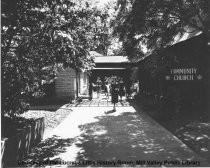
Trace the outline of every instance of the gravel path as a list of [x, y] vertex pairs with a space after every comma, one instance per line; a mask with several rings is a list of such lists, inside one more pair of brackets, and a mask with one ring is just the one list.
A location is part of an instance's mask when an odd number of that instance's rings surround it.
[[[39, 107], [38, 110], [30, 110], [27, 112], [21, 115], [22, 117], [27, 118], [37, 118], [44, 117], [45, 119], [45, 134], [47, 134], [60, 124], [72, 111], [73, 110], [62, 107], [56, 110], [56, 109], [51, 108], [51, 106], [46, 106], [43, 108]], [[45, 109], [47, 110], [39, 110], [40, 109]], [[36, 109], [34, 106], [33, 109]]]

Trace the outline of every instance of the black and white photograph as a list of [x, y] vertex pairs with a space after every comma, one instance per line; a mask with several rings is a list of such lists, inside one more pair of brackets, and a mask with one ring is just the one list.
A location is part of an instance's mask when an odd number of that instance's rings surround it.
[[48, 168], [61, 167], [192, 167], [210, 167], [210, 0], [1, 0], [1, 123], [1, 167], [44, 167]]

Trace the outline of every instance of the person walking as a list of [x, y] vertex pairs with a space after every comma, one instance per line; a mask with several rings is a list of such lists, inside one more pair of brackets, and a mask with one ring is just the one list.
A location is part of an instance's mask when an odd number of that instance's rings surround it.
[[106, 96], [108, 100], [109, 98], [111, 85], [108, 80], [105, 84], [106, 92]]
[[131, 81], [129, 79], [125, 81], [125, 90], [126, 92], [125, 91], [126, 97], [126, 99], [129, 99], [131, 95]]
[[98, 77], [96, 82], [97, 90], [97, 98], [100, 98], [101, 89], [102, 83], [101, 79], [99, 78], [101, 77]]
[[122, 98], [125, 94], [125, 86], [122, 78], [120, 78], [119, 85], [119, 91], [120, 101], [122, 101]]
[[92, 100], [93, 96], [93, 83], [91, 81], [89, 84], [89, 100]]
[[118, 95], [119, 87], [117, 83], [116, 78], [114, 78], [112, 79], [111, 90], [111, 102], [114, 104], [113, 109], [114, 113], [116, 110], [116, 103], [118, 103]]

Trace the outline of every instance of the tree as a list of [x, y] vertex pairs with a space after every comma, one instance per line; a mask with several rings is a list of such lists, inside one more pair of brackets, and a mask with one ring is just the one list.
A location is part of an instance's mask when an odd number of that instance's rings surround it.
[[112, 24], [115, 29], [114, 34], [119, 36], [121, 40], [127, 53], [131, 58], [135, 56], [142, 57], [144, 52], [143, 53], [142, 45], [146, 45], [149, 50], [154, 50], [163, 48], [171, 44], [176, 36], [179, 34], [181, 35], [186, 32], [191, 32], [200, 31], [210, 37], [210, 1], [206, 0], [139, 0], [118, 0], [117, 8], [118, 16], [114, 19]]
[[[143, 50], [142, 46], [146, 46], [148, 50], [148, 55], [152, 55], [147, 59], [142, 61], [143, 73], [147, 75], [147, 79], [151, 77], [154, 81], [160, 81], [160, 88], [162, 88], [161, 80], [161, 76], [167, 68], [176, 63], [174, 57], [173, 53], [167, 53], [166, 48], [174, 43], [177, 36], [181, 36], [186, 33], [191, 34], [201, 32], [208, 41], [203, 46], [207, 48], [208, 46], [208, 50], [205, 57], [200, 58], [201, 62], [207, 62], [209, 63], [199, 64], [205, 69], [206, 77], [204, 84], [209, 95], [210, 80], [209, 57], [209, 49], [210, 35], [210, 0], [118, 0], [117, 11], [118, 13], [112, 24], [115, 30], [114, 34], [120, 37], [120, 39], [123, 43], [124, 48], [127, 54], [131, 59], [135, 57], [139, 58], [147, 56]], [[169, 97], [168, 100], [173, 101]], [[190, 65], [187, 61], [186, 64]]]
[[[14, 1], [2, 1], [2, 41], [1, 45], [2, 51], [1, 50], [2, 60], [1, 62], [2, 66], [2, 113], [10, 115], [12, 117], [16, 114], [21, 113], [29, 108], [27, 102], [28, 98], [39, 92], [39, 87], [42, 79], [47, 78], [46, 73], [50, 76], [49, 70], [42, 70], [43, 66], [47, 67], [48, 65], [52, 63], [51, 57], [48, 57], [52, 54], [50, 49], [48, 49], [50, 43], [49, 36], [42, 28], [41, 22], [44, 21], [44, 13], [36, 10], [31, 10], [39, 5], [34, 2], [30, 3], [30, 1], [21, 1], [18, 0]], [[36, 19], [40, 17], [40, 20]]]
[[63, 0], [23, 0], [2, 0], [2, 41], [1, 45], [2, 49], [1, 53], [2, 55], [2, 113], [7, 114], [12, 117], [23, 112], [29, 108], [27, 103], [30, 97], [42, 95], [42, 81], [49, 81], [54, 79], [57, 65], [60, 63], [65, 67], [70, 67], [78, 71], [82, 69], [87, 70], [94, 66], [93, 58], [89, 55], [89, 51], [96, 41], [94, 38], [98, 31], [93, 32], [96, 19], [100, 19], [102, 13], [91, 6], [85, 1]]
[[111, 34], [110, 19], [112, 17], [112, 13], [109, 11], [112, 10], [113, 5], [110, 3], [105, 5], [101, 7], [97, 6], [97, 2], [96, 5], [93, 0], [93, 2], [94, 10], [98, 11], [98, 14], [96, 19], [89, 22], [93, 25], [94, 29], [93, 30], [95, 35], [91, 50], [95, 51], [103, 55], [107, 55], [109, 47], [111, 44], [112, 39]]

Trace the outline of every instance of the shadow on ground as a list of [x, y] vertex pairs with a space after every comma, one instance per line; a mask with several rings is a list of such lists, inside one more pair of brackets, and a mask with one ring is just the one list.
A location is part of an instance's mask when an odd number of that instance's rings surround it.
[[[181, 127], [175, 131], [175, 135], [181, 139], [185, 143], [200, 155], [203, 157], [209, 158], [210, 154], [210, 123], [202, 123], [196, 122], [192, 122], [190, 123], [185, 125]], [[210, 159], [207, 160], [210, 162]]]
[[[79, 138], [76, 145], [81, 149], [77, 156], [77, 161], [84, 160], [102, 160], [117, 161], [119, 165], [117, 166], [123, 165], [123, 162], [133, 166], [136, 162], [138, 160], [153, 161], [151, 160], [162, 161], [166, 160], [169, 162], [165, 165], [178, 166], [184, 166], [180, 165], [182, 160], [193, 160], [197, 161], [187, 147], [181, 143], [178, 143], [171, 134], [164, 133], [164, 130], [161, 135], [158, 134], [162, 131], [159, 126], [157, 126], [154, 121], [154, 125], [150, 125], [145, 121], [138, 117], [136, 113], [125, 112], [121, 115], [117, 116], [105, 116], [97, 117], [98, 122], [81, 125], [80, 126], [81, 131], [84, 132]], [[102, 164], [97, 166], [115, 166], [113, 165], [108, 165], [101, 163]], [[143, 165], [148, 163], [141, 162]], [[172, 161], [177, 160], [177, 163]], [[158, 166], [156, 165], [149, 165], [152, 166]]]
[[52, 111], [52, 112], [56, 111], [61, 108], [62, 108], [63, 105], [33, 105], [35, 106], [31, 106], [30, 109], [31, 110], [43, 110]]
[[[182, 161], [186, 162], [187, 160], [191, 162], [191, 166], [201, 166], [198, 160], [189, 149], [161, 127], [156, 122], [148, 123], [143, 113], [138, 113], [124, 112], [116, 116], [116, 113], [95, 117], [96, 122], [88, 123], [79, 126], [81, 134], [79, 136], [72, 139], [61, 139], [55, 136], [48, 139], [35, 148], [33, 152], [28, 157], [25, 161], [36, 161], [43, 162], [49, 159], [53, 161], [62, 161], [62, 159], [57, 156], [61, 153], [65, 153], [67, 148], [73, 145], [78, 149], [76, 155], [76, 161], [95, 161], [91, 162], [89, 166], [125, 166], [123, 165], [133, 166], [137, 164], [139, 165], [154, 166], [160, 166], [151, 161], [166, 161], [164, 166], [185, 166]], [[115, 161], [118, 165], [115, 165], [110, 161]], [[103, 162], [105, 161], [109, 161], [111, 162]]]
[[33, 167], [31, 166], [37, 167], [49, 165], [58, 165], [62, 164], [62, 159], [58, 157], [59, 154], [67, 152], [66, 151], [66, 147], [70, 147], [73, 142], [73, 139], [61, 139], [61, 138], [57, 136], [52, 136], [54, 137], [49, 138], [44, 141], [43, 141], [36, 147], [33, 150], [23, 161], [20, 161], [18, 166], [29, 167]]
[[189, 112], [188, 110], [178, 113], [170, 113], [170, 111], [166, 114], [158, 112], [157, 107], [154, 103], [152, 105], [151, 100], [146, 100], [149, 102], [143, 101], [142, 100], [131, 104], [136, 107], [137, 103], [139, 107], [151, 117], [172, 133], [177, 137], [184, 143], [201, 157], [205, 158], [209, 163], [210, 166], [210, 116], [208, 112], [206, 110], [197, 108], [191, 109]]

